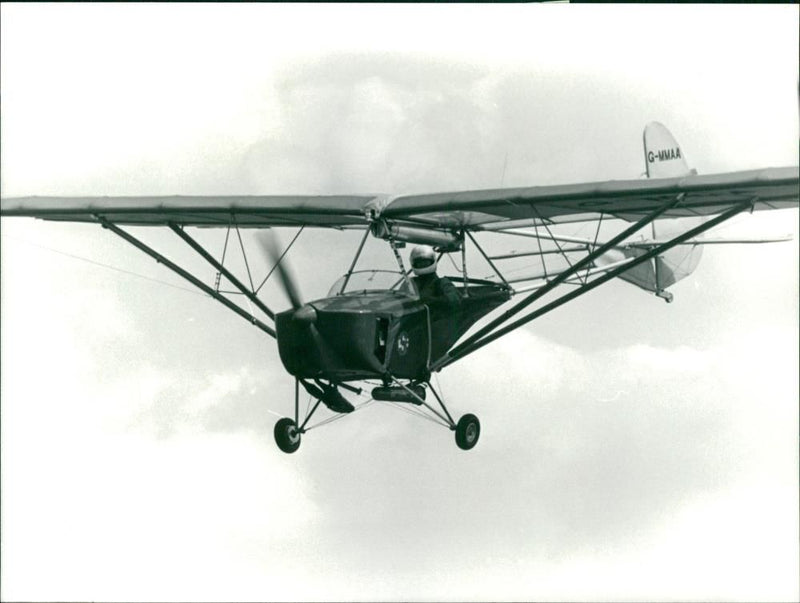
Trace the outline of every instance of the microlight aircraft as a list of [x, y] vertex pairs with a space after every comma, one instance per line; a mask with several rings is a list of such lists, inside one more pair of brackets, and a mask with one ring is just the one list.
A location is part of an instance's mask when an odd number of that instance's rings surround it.
[[[469, 451], [479, 440], [480, 424], [476, 415], [466, 414], [455, 422], [430, 376], [521, 326], [617, 277], [670, 302], [670, 287], [693, 272], [706, 244], [769, 242], [787, 239], [698, 239], [701, 234], [743, 212], [798, 207], [799, 167], [772, 168], [702, 176], [689, 169], [683, 152], [665, 126], [652, 121], [643, 133], [646, 179], [412, 195], [65, 197], [23, 197], [2, 199], [0, 215], [98, 224], [124, 239], [236, 313], [277, 342], [281, 362], [295, 381], [294, 416], [279, 419], [274, 428], [275, 443], [287, 454], [297, 451], [303, 433], [357, 409], [347, 397], [361, 396], [373, 401], [397, 404], [453, 430], [458, 447]], [[286, 255], [306, 227], [364, 231], [345, 276], [336, 281], [327, 297], [304, 302], [287, 266]], [[291, 302], [291, 309], [275, 313], [259, 296], [251, 275], [237, 277], [225, 264], [225, 251], [219, 260], [190, 234], [189, 227], [220, 229], [228, 237], [245, 229], [263, 229], [259, 241], [272, 266], [263, 282], [275, 274]], [[408, 244], [434, 247], [438, 261], [447, 255], [459, 274], [451, 280], [458, 294], [457, 301], [422, 296], [416, 278], [404, 263], [401, 250]], [[217, 278], [212, 286], [142, 242], [122, 226], [169, 228], [215, 269]], [[393, 271], [355, 270], [369, 236], [387, 242], [397, 266]], [[531, 248], [493, 253], [482, 237], [526, 242]], [[275, 227], [297, 227], [293, 241], [283, 250], [269, 233]], [[590, 226], [595, 233], [587, 238], [562, 234], [556, 230], [564, 224]], [[474, 279], [475, 267], [467, 263], [467, 248], [489, 275]], [[331, 415], [314, 425], [308, 425], [322, 403]], [[300, 387], [315, 402], [300, 412]], [[601, 238], [602, 227], [616, 224], [613, 235]], [[233, 300], [239, 295], [248, 302], [247, 308]], [[223, 280], [237, 291], [220, 288]], [[520, 263], [528, 274], [519, 275]]]

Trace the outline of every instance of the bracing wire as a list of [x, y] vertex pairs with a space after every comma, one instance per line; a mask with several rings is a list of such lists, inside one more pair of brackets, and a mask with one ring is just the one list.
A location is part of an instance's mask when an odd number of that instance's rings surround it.
[[372, 401], [371, 397], [364, 402], [355, 406], [353, 411], [349, 413], [339, 413], [325, 419], [317, 423], [310, 427], [306, 427], [305, 430], [307, 432], [311, 430], [334, 422], [354, 413], [368, 405]]
[[[380, 406], [386, 406], [410, 414], [438, 425], [450, 428], [450, 425], [431, 416], [414, 407], [410, 407], [405, 403], [396, 403], [387, 401]], [[309, 427], [304, 428], [306, 432], [335, 422], [360, 410], [369, 405], [374, 407], [374, 399], [364, 394], [360, 394], [361, 399], [367, 398], [364, 402], [357, 404], [352, 412], [343, 414], [337, 413]], [[312, 397], [310, 394], [308, 398], [305, 417], [307, 417]], [[437, 375], [437, 385], [439, 384]]]
[[255, 290], [249, 265], [247, 258], [247, 256], [239, 228], [238, 224], [234, 224], [235, 228], [238, 239], [240, 246], [248, 277], [250, 283], [251, 291], [255, 291]]
[[405, 403], [401, 403], [387, 402], [387, 406], [394, 409], [413, 415], [431, 422], [438, 425], [450, 428], [450, 426], [442, 421], [436, 419], [429, 415], [417, 410], [417, 409], [408, 407]]
[[257, 294], [266, 283], [270, 277], [277, 268], [280, 263], [292, 247], [303, 231], [306, 225], [302, 225], [299, 229], [292, 240], [287, 247], [286, 247], [259, 286], [253, 292]]
[[157, 279], [131, 271], [66, 252], [46, 246], [31, 242], [12, 235], [4, 234], [3, 236], [23, 243], [38, 248], [74, 259], [82, 261], [104, 268], [150, 281], [156, 283], [204, 297], [208, 297], [207, 295], [199, 291]]

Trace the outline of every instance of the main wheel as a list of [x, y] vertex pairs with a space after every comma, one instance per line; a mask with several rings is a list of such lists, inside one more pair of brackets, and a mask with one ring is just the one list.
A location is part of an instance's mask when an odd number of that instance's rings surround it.
[[282, 418], [275, 424], [274, 431], [274, 438], [279, 449], [287, 454], [295, 452], [299, 448], [301, 441], [301, 435], [294, 420], [287, 418]]
[[472, 414], [466, 414], [460, 418], [456, 426], [455, 433], [456, 444], [463, 450], [468, 450], [473, 448], [477, 443], [480, 433], [480, 423], [477, 417]]

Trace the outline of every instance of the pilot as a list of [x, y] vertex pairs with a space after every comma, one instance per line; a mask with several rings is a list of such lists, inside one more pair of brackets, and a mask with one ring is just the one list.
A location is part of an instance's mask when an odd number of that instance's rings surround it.
[[410, 255], [410, 261], [415, 276], [414, 281], [421, 299], [428, 302], [437, 301], [443, 301], [454, 306], [460, 303], [461, 297], [453, 283], [447, 277], [440, 277], [436, 274], [437, 258], [433, 248], [426, 245], [419, 245], [414, 248]]

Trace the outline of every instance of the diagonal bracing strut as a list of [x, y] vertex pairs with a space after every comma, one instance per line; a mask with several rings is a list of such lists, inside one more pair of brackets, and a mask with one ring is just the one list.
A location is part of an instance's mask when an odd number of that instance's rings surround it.
[[569, 268], [560, 273], [543, 287], [537, 290], [492, 321], [447, 354], [434, 365], [435, 370], [448, 364], [464, 350], [488, 334], [525, 308], [565, 281], [583, 268], [589, 266], [594, 260], [643, 227], [677, 205], [684, 198], [685, 194], [681, 193], [664, 205], [639, 220], [605, 243], [594, 250]]
[[94, 217], [104, 228], [108, 229], [171, 270], [245, 319], [249, 322], [274, 338], [276, 334], [274, 330], [204, 283], [187, 271], [154, 250], [147, 245], [102, 216], [95, 214]]
[[223, 275], [252, 302], [268, 316], [274, 320], [275, 314], [250, 290], [219, 262], [181, 228], [173, 223], [169, 223], [170, 230], [172, 230], [196, 251], [219, 272]]
[[468, 344], [462, 344], [440, 359], [431, 369], [437, 371], [475, 351], [513, 330], [591, 290], [635, 266], [640, 264], [727, 220], [753, 206], [758, 197], [753, 197], [747, 201], [736, 205], [727, 211], [655, 248], [616, 269], [611, 271], [576, 290], [557, 299], [510, 324], [487, 335], [478, 341], [474, 340]]

